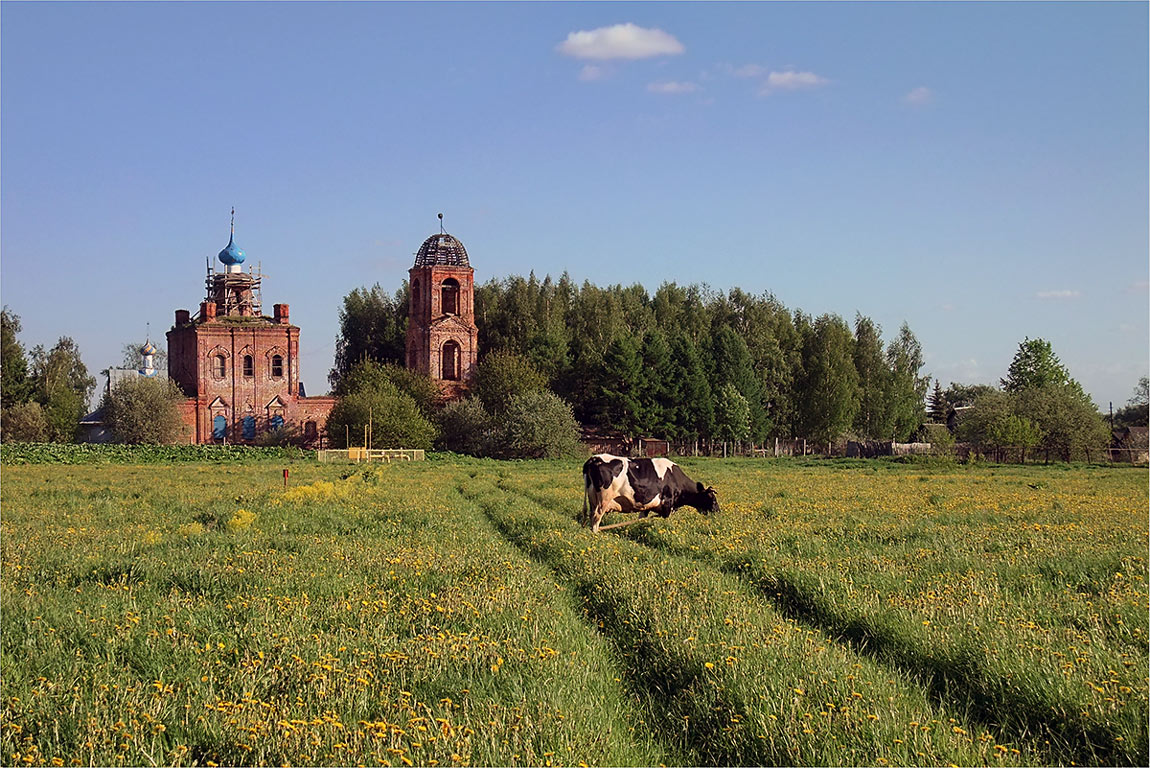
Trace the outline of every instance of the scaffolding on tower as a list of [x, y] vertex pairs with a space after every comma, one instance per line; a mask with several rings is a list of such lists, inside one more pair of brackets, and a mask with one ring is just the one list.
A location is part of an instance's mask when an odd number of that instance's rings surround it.
[[262, 317], [262, 280], [265, 276], [258, 265], [254, 272], [250, 266], [248, 272], [236, 271], [219, 271], [209, 262], [207, 266], [207, 274], [205, 282], [207, 302], [216, 303], [216, 317]]

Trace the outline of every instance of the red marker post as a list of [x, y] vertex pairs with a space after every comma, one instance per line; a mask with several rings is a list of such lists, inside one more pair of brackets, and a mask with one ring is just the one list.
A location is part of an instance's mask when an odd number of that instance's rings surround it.
[[284, 487], [286, 491], [288, 484], [289, 470], [285, 468], [283, 471]]

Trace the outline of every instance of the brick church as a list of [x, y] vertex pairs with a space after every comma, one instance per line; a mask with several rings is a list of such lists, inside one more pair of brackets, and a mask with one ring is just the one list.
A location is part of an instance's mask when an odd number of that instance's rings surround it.
[[[306, 397], [299, 379], [299, 327], [290, 323], [289, 304], [274, 303], [272, 316], [262, 314], [262, 274], [242, 269], [247, 255], [235, 244], [234, 221], [229, 243], [217, 256], [224, 269], [207, 268], [206, 295], [195, 315], [185, 309], [176, 310], [174, 326], [167, 332], [168, 374], [188, 398], [180, 406], [191, 443], [253, 443], [266, 431], [286, 428], [298, 433], [309, 448], [322, 445], [327, 417], [335, 403], [335, 397]], [[406, 346], [406, 366], [435, 380], [445, 401], [464, 395], [477, 358], [477, 329], [474, 319], [474, 279], [465, 248], [457, 239], [441, 230], [427, 239], [418, 251], [410, 275], [410, 302]]]
[[427, 375], [439, 385], [444, 400], [456, 399], [464, 394], [477, 360], [478, 348], [478, 332], [474, 316], [474, 273], [462, 242], [442, 231], [425, 240], [417, 253], [414, 265], [409, 271], [410, 300], [406, 344], [406, 367]]

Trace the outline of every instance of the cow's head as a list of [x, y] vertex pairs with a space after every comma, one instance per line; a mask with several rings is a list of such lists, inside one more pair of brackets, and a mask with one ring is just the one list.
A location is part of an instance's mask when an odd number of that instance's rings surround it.
[[697, 483], [697, 492], [700, 497], [700, 505], [697, 509], [704, 514], [717, 513], [721, 512], [716, 492], [713, 487], [704, 487], [702, 483]]

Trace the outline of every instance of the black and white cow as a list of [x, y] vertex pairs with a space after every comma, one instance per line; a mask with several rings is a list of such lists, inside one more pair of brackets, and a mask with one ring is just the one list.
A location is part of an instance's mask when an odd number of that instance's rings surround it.
[[618, 511], [626, 513], [638, 511], [643, 519], [653, 510], [666, 519], [673, 510], [683, 506], [691, 506], [703, 513], [720, 512], [715, 490], [690, 480], [679, 466], [666, 458], [629, 458], [600, 453], [587, 460], [583, 467], [585, 489], [584, 518], [589, 521], [592, 532], [598, 532], [601, 520], [607, 512]]

